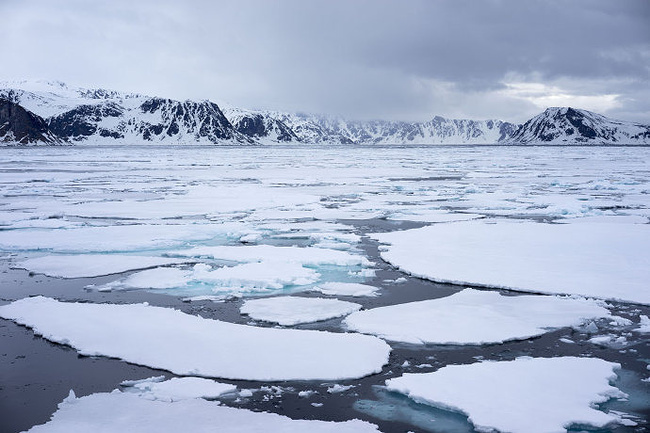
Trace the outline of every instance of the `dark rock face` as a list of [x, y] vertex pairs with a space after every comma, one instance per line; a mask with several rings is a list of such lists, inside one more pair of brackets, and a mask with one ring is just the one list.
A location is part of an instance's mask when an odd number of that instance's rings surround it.
[[254, 138], [264, 138], [273, 135], [278, 142], [289, 142], [294, 141], [299, 142], [300, 140], [293, 131], [280, 120], [267, 117], [257, 113], [250, 113], [252, 114], [242, 116], [232, 122], [232, 125], [236, 131], [248, 137]]
[[110, 117], [116, 118], [121, 116], [124, 110], [115, 103], [108, 103], [96, 105], [82, 105], [60, 115], [49, 118], [48, 123], [51, 130], [58, 136], [65, 139], [78, 139], [90, 136], [98, 132], [102, 136], [107, 136], [120, 138], [120, 134], [116, 132], [98, 128], [97, 124], [105, 118]]
[[40, 117], [11, 101], [4, 99], [0, 99], [0, 142], [26, 144], [42, 142], [50, 144], [59, 143], [60, 141], [50, 130], [44, 120]]
[[202, 139], [215, 143], [225, 140], [232, 140], [237, 138], [232, 126], [223, 114], [217, 104], [207, 101], [199, 102], [187, 101], [183, 102], [160, 98], [150, 98], [141, 104], [140, 110], [143, 114], [147, 114], [156, 119], [156, 122], [142, 120], [135, 125], [136, 132], [146, 140], [160, 139], [164, 137], [175, 137], [182, 133], [189, 138], [197, 140]]

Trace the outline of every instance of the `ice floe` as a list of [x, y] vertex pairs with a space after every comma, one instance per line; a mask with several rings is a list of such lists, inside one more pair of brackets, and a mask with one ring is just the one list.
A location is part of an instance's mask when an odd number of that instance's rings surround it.
[[28, 259], [17, 263], [15, 267], [50, 276], [65, 278], [80, 278], [101, 276], [168, 265], [187, 263], [193, 261], [189, 259], [179, 259], [144, 256], [109, 254], [80, 254], [76, 255], [52, 255]]
[[[320, 274], [314, 270], [292, 262], [255, 262], [231, 266], [226, 266], [215, 269], [204, 263], [195, 264], [191, 269], [167, 268], [156, 268], [135, 273], [117, 281], [111, 282], [96, 288], [100, 290], [131, 289], [181, 289], [190, 287], [197, 284], [209, 286], [211, 291], [215, 293], [230, 294], [260, 292], [292, 286], [308, 285], [318, 281]], [[182, 289], [176, 291], [182, 294]]]
[[172, 378], [164, 381], [164, 377], [155, 377], [133, 381], [124, 381], [120, 384], [129, 391], [134, 392], [145, 399], [171, 402], [189, 399], [199, 398], [214, 399], [224, 394], [236, 392], [237, 388], [235, 385], [221, 383], [210, 379], [193, 377]]
[[375, 425], [357, 419], [343, 422], [330, 422], [315, 420], [295, 420], [277, 414], [226, 407], [216, 402], [196, 398], [170, 402], [148, 399], [129, 392], [121, 392], [116, 390], [111, 393], [100, 393], [78, 398], [72, 394], [62, 402], [50, 421], [45, 424], [36, 426], [27, 431], [31, 433], [59, 433], [82, 432], [111, 433], [119, 432], [144, 433], [177, 432], [185, 431], [196, 433], [260, 431], [272, 433], [301, 433], [307, 431], [314, 433], [360, 433], [379, 432]]
[[247, 300], [242, 306], [240, 310], [242, 314], [246, 314], [254, 319], [268, 322], [277, 323], [281, 325], [288, 326], [325, 320], [346, 315], [351, 313], [360, 309], [361, 305], [355, 303], [333, 299], [310, 298], [286, 296], [281, 297]]
[[436, 281], [470, 285], [480, 285], [536, 292], [574, 294], [650, 304], [650, 294], [647, 284], [650, 278], [650, 224], [606, 224], [602, 223], [554, 224], [500, 220], [494, 221], [482, 220], [443, 224], [405, 231], [373, 235], [377, 240], [390, 244], [380, 255], [383, 259], [409, 273]]
[[168, 256], [194, 257], [203, 257], [221, 260], [240, 262], [277, 261], [293, 262], [305, 265], [323, 265], [327, 264], [341, 266], [369, 266], [373, 264], [363, 256], [349, 253], [344, 251], [309, 247], [282, 247], [267, 245], [253, 245], [251, 246], [209, 246], [197, 247], [186, 250], [168, 252]]
[[556, 328], [581, 325], [585, 320], [606, 317], [611, 317], [610, 312], [602, 306], [602, 302], [580, 298], [563, 298], [555, 296], [504, 296], [496, 292], [466, 289], [458, 293], [442, 298], [381, 307], [353, 313], [344, 319], [344, 325], [354, 331], [376, 335], [387, 340], [418, 344], [477, 344], [501, 342], [514, 339], [522, 339], [537, 336]]
[[358, 283], [332, 282], [328, 282], [314, 286], [312, 290], [328, 295], [339, 296], [350, 296], [355, 297], [372, 296], [376, 296], [379, 288], [374, 286]]
[[645, 333], [650, 333], [650, 319], [648, 316], [644, 315], [640, 315], [640, 321], [639, 325], [640, 326], [635, 329], [636, 332]]
[[193, 241], [208, 240], [220, 237], [226, 238], [244, 229], [240, 224], [142, 224], [84, 227], [69, 229], [47, 230], [29, 229], [0, 231], [0, 250], [52, 250], [58, 252], [76, 252], [81, 253], [135, 251], [163, 248], [180, 248]]
[[609, 383], [617, 377], [615, 371], [621, 365], [594, 358], [561, 357], [557, 358], [519, 358], [513, 361], [485, 362], [467, 365], [448, 365], [432, 373], [408, 374], [386, 381], [386, 388], [406, 395], [418, 402], [465, 413], [479, 431], [497, 430], [518, 433], [546, 433], [563, 432], [572, 425], [586, 425], [600, 427], [613, 423], [622, 422], [620, 414], [600, 411], [594, 406], [613, 398], [626, 398], [625, 394]]
[[262, 328], [233, 324], [189, 315], [176, 310], [140, 304], [120, 305], [61, 302], [41, 296], [22, 299], [0, 307], [0, 316], [31, 328], [38, 334], [51, 341], [71, 346], [83, 355], [115, 357], [137, 364], [163, 369], [182, 375], [271, 381], [320, 379], [329, 380], [361, 377], [381, 371], [382, 366], [387, 363], [390, 347], [378, 338], [359, 334], [285, 329]]

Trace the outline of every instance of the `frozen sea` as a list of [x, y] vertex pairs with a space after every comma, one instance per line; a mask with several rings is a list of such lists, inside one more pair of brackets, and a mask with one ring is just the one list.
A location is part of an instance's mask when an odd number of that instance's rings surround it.
[[[105, 426], [114, 412], [138, 407], [136, 417], [191, 413], [179, 425], [201, 431], [201, 419], [232, 417], [234, 425], [222, 425], [221, 430], [259, 423], [281, 431], [330, 428], [330, 423], [296, 424], [295, 420], [329, 421], [336, 430], [399, 432], [531, 431], [537, 417], [550, 412], [556, 431], [639, 432], [650, 430], [650, 147], [361, 146], [183, 147], [152, 146], [0, 148], [0, 431], [68, 431], [101, 409]], [[132, 383], [162, 376], [213, 379], [219, 392], [204, 395], [169, 385], [161, 402], [150, 391], [134, 393]], [[472, 389], [454, 379], [449, 370], [472, 379]], [[172, 425], [139, 420], [152, 431]], [[266, 420], [259, 411], [283, 415]], [[528, 375], [556, 383], [527, 381]]]

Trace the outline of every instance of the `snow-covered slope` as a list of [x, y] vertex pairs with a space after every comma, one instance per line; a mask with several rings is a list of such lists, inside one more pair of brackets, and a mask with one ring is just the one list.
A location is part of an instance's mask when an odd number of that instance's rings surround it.
[[571, 144], [650, 144], [650, 126], [631, 122], [617, 121], [589, 111], [567, 107], [552, 107], [521, 125], [507, 142], [514, 143]]
[[382, 121], [353, 121], [339, 117], [309, 114], [248, 110], [229, 106], [222, 111], [218, 105], [209, 101], [180, 101], [101, 89], [72, 88], [61, 82], [43, 81], [0, 82], [0, 99], [34, 114], [43, 138], [37, 134], [28, 139], [9, 134], [8, 123], [0, 134], [4, 142], [22, 143], [43, 142], [146, 144], [151, 143], [184, 144], [262, 144], [283, 143], [328, 144], [617, 144], [650, 144], [650, 126], [630, 122], [616, 121], [588, 111], [566, 107], [549, 109], [521, 125], [495, 120], [448, 119], [437, 116], [426, 122]]
[[[297, 113], [286, 113], [267, 111], [249, 111], [237, 109], [236, 111], [226, 110], [226, 115], [234, 126], [240, 124], [242, 117], [249, 121], [254, 118], [260, 123], [269, 124], [278, 123], [293, 132], [293, 136], [285, 135], [283, 140], [276, 139], [277, 133], [271, 130], [268, 136], [272, 141], [297, 141], [305, 143], [356, 144], [487, 144], [496, 143], [509, 137], [518, 126], [497, 120], [483, 121], [448, 119], [437, 116], [427, 122], [404, 122], [376, 120], [372, 121], [352, 121], [339, 117]], [[237, 129], [241, 132], [246, 133], [245, 129]], [[265, 135], [256, 135], [257, 138]]]
[[174, 143], [239, 144], [253, 144], [254, 140], [245, 135], [236, 132], [216, 104], [209, 101], [179, 101], [100, 89], [71, 88], [61, 82], [11, 82], [1, 84], [0, 97], [11, 101], [33, 112], [45, 120], [52, 134], [64, 140], [72, 142], [112, 143]]

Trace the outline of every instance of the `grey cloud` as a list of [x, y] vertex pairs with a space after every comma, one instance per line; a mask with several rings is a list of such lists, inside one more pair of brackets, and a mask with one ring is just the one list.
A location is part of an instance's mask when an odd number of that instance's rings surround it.
[[56, 78], [87, 86], [103, 86], [181, 98], [225, 100], [237, 105], [272, 109], [318, 111], [364, 117], [412, 118], [417, 121], [440, 113], [476, 117], [504, 117], [517, 121], [540, 110], [538, 106], [503, 94], [506, 77], [555, 85], [565, 83], [568, 93], [620, 94], [619, 113], [650, 113], [650, 103], [639, 101], [633, 94], [650, 82], [650, 3], [645, 0], [532, 0], [440, 1], [338, 0], [284, 1], [244, 0], [233, 2], [191, 1], [130, 1], [90, 2], [78, 0], [41, 1], [8, 1], [0, 3], [0, 13], [7, 18], [3, 31], [7, 57], [21, 60], [0, 66], [0, 78]]

